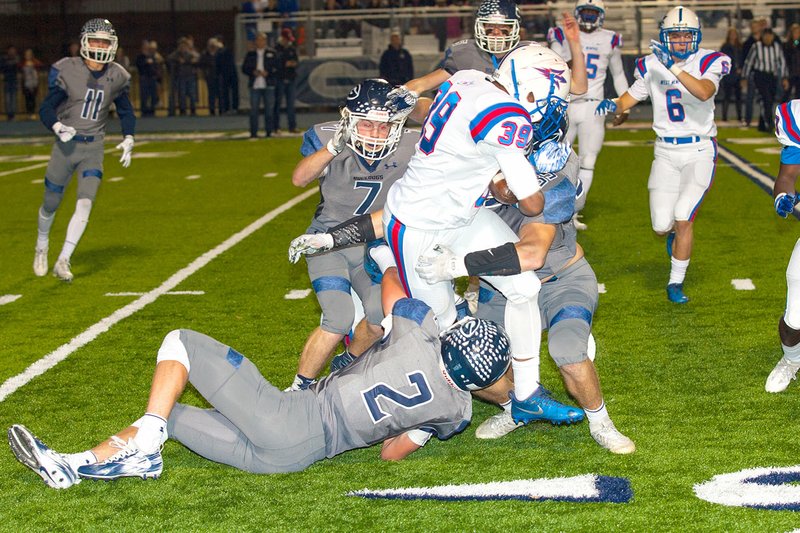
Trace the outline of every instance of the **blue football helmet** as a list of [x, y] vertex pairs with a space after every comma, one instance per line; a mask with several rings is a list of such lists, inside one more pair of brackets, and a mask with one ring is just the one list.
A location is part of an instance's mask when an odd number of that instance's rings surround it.
[[[80, 33], [80, 55], [85, 59], [100, 63], [109, 63], [114, 60], [118, 45], [118, 39], [114, 27], [107, 19], [95, 18], [86, 22], [83, 26]], [[102, 47], [90, 42], [91, 41], [101, 40], [106, 41], [110, 44], [108, 47]]]
[[580, 28], [586, 32], [591, 32], [603, 26], [605, 14], [604, 0], [579, 0], [574, 11], [574, 15]]
[[[520, 24], [521, 16], [517, 4], [512, 0], [483, 0], [476, 13], [474, 28], [474, 34], [477, 45], [484, 51], [494, 54], [502, 54], [514, 48], [520, 42]], [[501, 27], [504, 35], [495, 35], [492, 30], [496, 27]]]
[[[677, 6], [669, 11], [664, 17], [660, 24], [660, 41], [672, 55], [680, 59], [685, 60], [693, 54], [697, 52], [702, 38], [701, 26], [698, 16], [691, 10], [681, 6]], [[687, 41], [675, 39], [675, 33], [689, 33], [691, 37], [685, 51], [676, 51], [674, 46], [678, 43], [683, 43]]]
[[510, 364], [510, 341], [503, 328], [491, 321], [467, 317], [454, 324], [440, 335], [441, 341], [441, 351], [445, 369], [452, 382], [459, 388], [466, 391], [477, 390], [490, 386], [504, 375]]
[[[345, 106], [342, 110], [342, 116], [346, 122], [348, 133], [347, 145], [356, 153], [366, 159], [374, 161], [383, 159], [395, 151], [399, 144], [403, 131], [405, 117], [398, 118], [396, 112], [390, 107], [388, 93], [395, 87], [383, 79], [368, 79], [353, 87], [348, 95]], [[359, 131], [359, 123], [363, 121], [368, 122], [371, 127], [367, 130]]]

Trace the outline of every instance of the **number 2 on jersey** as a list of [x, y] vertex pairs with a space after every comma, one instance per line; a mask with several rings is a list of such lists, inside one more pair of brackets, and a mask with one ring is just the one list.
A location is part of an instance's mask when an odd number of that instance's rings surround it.
[[89, 120], [96, 121], [98, 118], [99, 111], [104, 99], [104, 91], [101, 89], [88, 88], [84, 100], [84, 104], [81, 111], [81, 118]]
[[423, 372], [418, 371], [406, 375], [410, 385], [415, 386], [419, 393], [407, 396], [384, 383], [380, 383], [369, 389], [362, 392], [362, 396], [369, 411], [370, 416], [375, 424], [392, 415], [384, 411], [377, 401], [382, 398], [387, 402], [391, 402], [400, 407], [407, 409], [411, 409], [429, 402], [433, 399], [433, 395], [429, 385]]

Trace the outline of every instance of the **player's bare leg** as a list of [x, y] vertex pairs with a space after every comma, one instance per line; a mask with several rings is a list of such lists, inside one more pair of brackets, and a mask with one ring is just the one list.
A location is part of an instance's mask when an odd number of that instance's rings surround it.
[[298, 378], [306, 378], [311, 383], [322, 371], [327, 361], [337, 346], [343, 339], [344, 335], [323, 330], [321, 327], [317, 327], [309, 336], [304, 347], [299, 360], [296, 382]]

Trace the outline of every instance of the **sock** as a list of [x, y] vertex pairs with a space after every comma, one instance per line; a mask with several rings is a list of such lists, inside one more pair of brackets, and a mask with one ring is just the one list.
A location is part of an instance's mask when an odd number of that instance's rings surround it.
[[587, 418], [590, 425], [610, 418], [607, 411], [605, 402], [603, 401], [600, 407], [594, 410], [584, 409]]
[[74, 251], [84, 232], [87, 225], [92, 206], [92, 201], [88, 199], [79, 199], [76, 205], [76, 209], [68, 225], [65, 243], [57, 260], [64, 260], [69, 261]]
[[800, 363], [800, 343], [794, 346], [789, 347], [781, 343], [784, 355], [787, 361], [794, 363]]
[[679, 284], [683, 283], [689, 265], [690, 259], [684, 260], [679, 260], [672, 257], [671, 260], [671, 267], [669, 280], [668, 284]]
[[310, 385], [314, 384], [317, 380], [313, 378], [309, 378], [301, 375], [297, 373], [293, 382], [289, 389], [294, 390], [304, 390], [308, 389]]
[[397, 267], [396, 262], [393, 254], [388, 246], [379, 246], [370, 250], [370, 255], [380, 269], [381, 273], [385, 273], [388, 268]]
[[586, 197], [587, 196], [592, 184], [593, 178], [594, 169], [580, 168], [579, 171], [578, 176], [582, 183], [583, 190], [584, 202]]
[[97, 462], [97, 458], [91, 450], [88, 450], [83, 452], [72, 454], [64, 454], [63, 457], [65, 458], [72, 469], [77, 472], [78, 467], [84, 465], [93, 464]]
[[51, 213], [48, 215], [44, 212], [41, 206], [38, 213], [38, 231], [36, 248], [39, 250], [47, 250], [49, 246], [49, 233], [53, 223], [55, 212]]
[[514, 391], [515, 397], [519, 400], [524, 400], [530, 397], [539, 387], [539, 357], [538, 356], [524, 360], [512, 359], [512, 367], [514, 375]]
[[151, 413], [147, 413], [137, 421], [140, 425], [138, 427], [138, 431], [133, 439], [138, 448], [145, 454], [151, 454], [157, 451], [167, 439], [167, 434], [166, 429], [167, 421], [161, 416]]
[[500, 404], [500, 406], [505, 412], [510, 413], [512, 405], [512, 403], [510, 399], [509, 400]]

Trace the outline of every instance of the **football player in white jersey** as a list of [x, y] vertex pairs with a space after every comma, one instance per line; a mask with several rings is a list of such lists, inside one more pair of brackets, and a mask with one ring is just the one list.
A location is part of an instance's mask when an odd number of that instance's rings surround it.
[[606, 100], [598, 108], [601, 113], [624, 112], [650, 96], [653, 107], [653, 128], [656, 134], [655, 155], [648, 182], [652, 228], [658, 235], [667, 235], [667, 252], [671, 259], [671, 268], [667, 289], [668, 300], [681, 305], [689, 301], [683, 290], [685, 275], [689, 264], [693, 243], [693, 223], [704, 198], [713, 183], [717, 159], [716, 126], [714, 120], [714, 96], [718, 90], [720, 79], [730, 71], [731, 61], [727, 55], [699, 47], [701, 32], [699, 20], [695, 13], [685, 7], [679, 6], [670, 10], [661, 21], [660, 41], [651, 41], [652, 54], [637, 60], [633, 85], [618, 99]]
[[[621, 95], [627, 91], [628, 85], [624, 72], [620, 49], [622, 45], [621, 34], [603, 28], [605, 9], [603, 0], [578, 0], [574, 13], [580, 29], [580, 43], [585, 61], [588, 83], [588, 91], [584, 94], [572, 99], [569, 106], [569, 128], [566, 141], [572, 143], [577, 136], [579, 143], [580, 167], [579, 173], [584, 195], [588, 195], [592, 182], [595, 164], [603, 143], [605, 130], [603, 117], [595, 111], [604, 99], [604, 88], [607, 70], [610, 70], [617, 95]], [[548, 32], [547, 39], [550, 47], [569, 63], [574, 72], [576, 66], [571, 64], [572, 55], [562, 27], [553, 27]], [[586, 230], [586, 225], [578, 220], [578, 216], [577, 212], [573, 220], [577, 230]], [[628, 117], [627, 113], [616, 115], [615, 125], [622, 123]]]
[[[800, 239], [795, 245], [786, 273], [787, 283], [787, 299], [785, 313], [779, 323], [779, 334], [783, 352], [783, 356], [767, 378], [765, 391], [775, 393], [784, 391], [795, 378], [800, 365]], [[779, 172], [773, 190], [775, 211], [778, 215], [786, 218], [794, 212], [794, 207], [798, 202], [798, 195], [796, 191], [796, 182], [800, 172], [800, 98], [777, 106], [775, 120], [777, 138], [783, 146], [781, 155]]]

